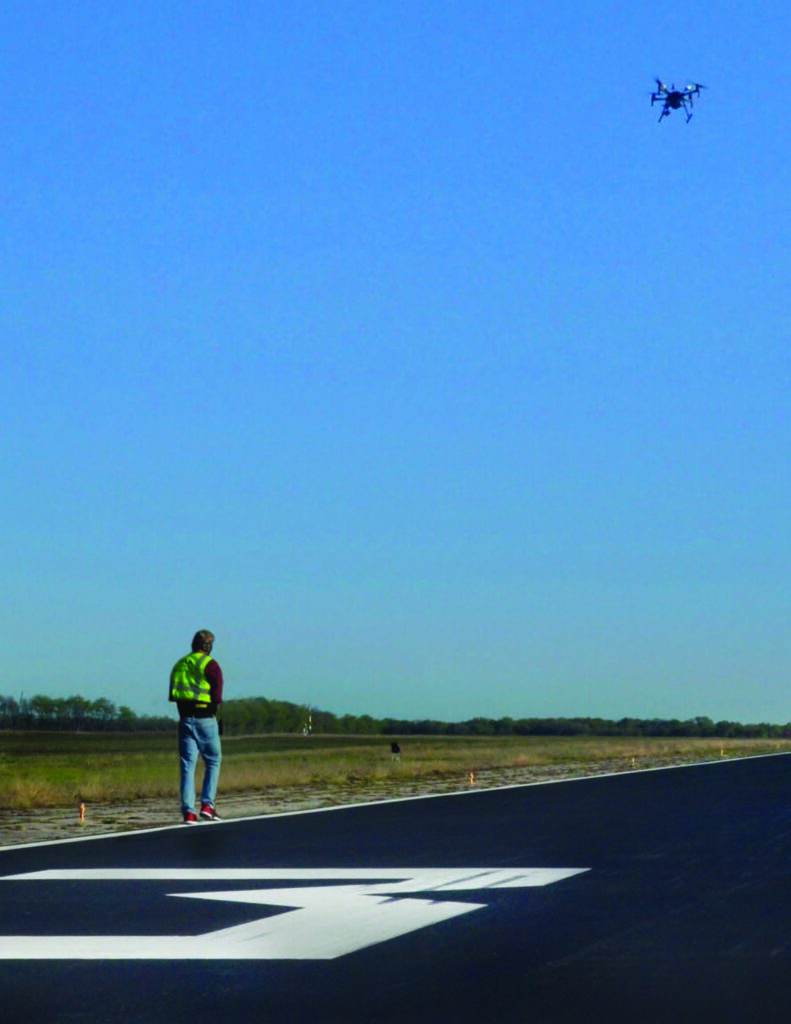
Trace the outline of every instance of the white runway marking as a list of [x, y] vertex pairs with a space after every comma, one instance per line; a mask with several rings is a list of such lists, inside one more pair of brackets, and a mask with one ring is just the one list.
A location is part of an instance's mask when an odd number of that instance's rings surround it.
[[193, 869], [154, 868], [150, 869], [103, 869], [49, 870], [5, 876], [0, 881], [167, 881], [323, 882], [332, 884], [172, 893], [168, 896], [289, 908], [287, 912], [195, 936], [128, 936], [124, 935], [0, 936], [0, 959], [331, 959], [482, 908], [487, 904], [430, 899], [432, 894], [548, 885], [588, 870], [584, 868], [350, 869], [220, 869], [209, 872]]

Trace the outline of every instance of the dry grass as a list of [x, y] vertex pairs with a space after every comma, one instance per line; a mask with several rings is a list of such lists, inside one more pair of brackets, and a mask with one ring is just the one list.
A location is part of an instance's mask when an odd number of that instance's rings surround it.
[[[221, 786], [224, 795], [315, 787], [346, 792], [363, 786], [374, 788], [463, 777], [493, 770], [561, 766], [588, 770], [595, 765], [604, 770], [657, 765], [674, 761], [693, 762], [718, 758], [787, 751], [791, 743], [785, 740], [658, 739], [550, 737], [409, 737], [402, 741], [403, 755], [400, 761], [390, 760], [389, 740], [381, 737], [301, 736], [263, 736], [225, 738]], [[6, 809], [63, 808], [80, 801], [108, 804], [172, 797], [178, 787], [178, 761], [174, 735], [47, 734], [5, 734], [0, 734], [0, 780]]]

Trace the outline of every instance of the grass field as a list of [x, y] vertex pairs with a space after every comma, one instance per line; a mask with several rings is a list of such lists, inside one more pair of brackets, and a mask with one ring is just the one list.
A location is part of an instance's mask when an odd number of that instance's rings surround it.
[[[411, 737], [402, 741], [403, 759], [391, 761], [389, 740], [376, 736], [322, 736], [268, 735], [264, 736], [224, 738], [221, 788], [224, 794], [262, 792], [271, 787], [350, 786], [413, 780], [461, 777], [484, 770], [559, 765], [616, 767], [623, 764], [646, 768], [672, 759], [691, 762], [791, 750], [789, 740], [656, 739], [551, 737]], [[172, 797], [178, 786], [178, 761], [174, 734], [45, 733], [0, 733], [0, 789], [6, 809], [57, 808], [83, 801], [109, 803]]]

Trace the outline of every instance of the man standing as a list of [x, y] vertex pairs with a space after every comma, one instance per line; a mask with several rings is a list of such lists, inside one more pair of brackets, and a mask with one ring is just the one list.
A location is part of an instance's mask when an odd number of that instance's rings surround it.
[[215, 636], [209, 630], [199, 630], [193, 638], [191, 653], [180, 659], [171, 670], [169, 700], [177, 703], [179, 718], [178, 732], [182, 813], [185, 825], [199, 822], [195, 810], [195, 772], [199, 754], [204, 762], [204, 774], [201, 793], [200, 818], [210, 821], [221, 821], [216, 811], [215, 802], [221, 762], [221, 746], [219, 726], [217, 720], [217, 706], [222, 703], [223, 677], [219, 664], [211, 656]]

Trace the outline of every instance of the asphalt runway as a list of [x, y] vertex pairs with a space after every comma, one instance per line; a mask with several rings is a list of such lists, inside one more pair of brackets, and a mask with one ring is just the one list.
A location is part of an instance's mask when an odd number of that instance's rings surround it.
[[0, 850], [0, 1020], [5, 1024], [83, 1024], [208, 1021], [218, 1024], [584, 1024], [784, 1023], [791, 1013], [791, 757], [778, 755], [700, 765], [234, 821]]

